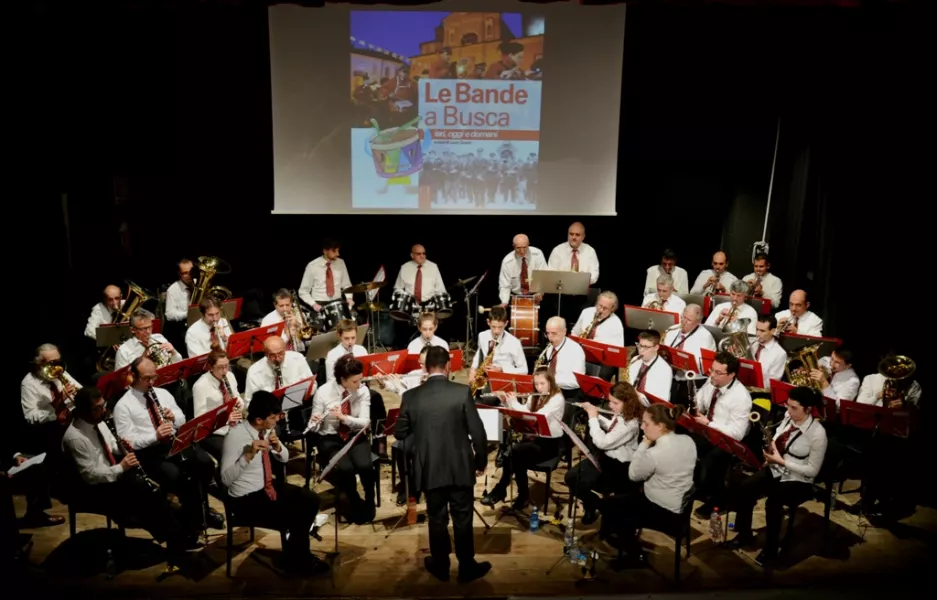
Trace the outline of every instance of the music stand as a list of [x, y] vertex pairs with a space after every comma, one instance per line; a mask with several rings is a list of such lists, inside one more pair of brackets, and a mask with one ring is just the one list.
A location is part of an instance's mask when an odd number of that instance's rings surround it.
[[669, 408], [675, 407], [673, 404], [647, 392], [643, 392], [643, 393], [647, 399], [649, 404], [661, 404]]
[[281, 336], [286, 323], [282, 321], [278, 323], [254, 328], [240, 332], [233, 333], [228, 339], [226, 349], [229, 359], [233, 360], [245, 355], [263, 351], [263, 342], [268, 338], [274, 336]]
[[651, 330], [663, 332], [673, 326], [678, 324], [681, 316], [676, 313], [645, 308], [629, 305], [624, 305], [625, 326], [632, 329], [647, 330]]
[[[226, 319], [229, 323], [240, 316], [243, 302], [243, 298], [233, 298], [221, 302], [221, 316]], [[202, 317], [198, 304], [189, 306], [187, 316], [187, 326], [190, 326]]]
[[125, 391], [129, 385], [130, 371], [130, 364], [120, 369], [102, 375], [96, 382], [96, 386], [106, 401], [109, 401]]
[[557, 313], [561, 314], [561, 300], [563, 295], [588, 295], [591, 278], [591, 273], [554, 270], [534, 270], [530, 282], [530, 292], [534, 294], [557, 294]]
[[[775, 379], [770, 381], [770, 397], [772, 404], [785, 407], [791, 390], [795, 388], [792, 384]], [[824, 403], [823, 408], [813, 407], [812, 412], [813, 417], [825, 420], [835, 420], [837, 416], [837, 400], [824, 395]]]
[[820, 358], [831, 355], [834, 350], [843, 342], [837, 338], [831, 338], [801, 335], [802, 334], [784, 334], [778, 337], [778, 340], [784, 350], [789, 353], [796, 351], [808, 346], [819, 344], [817, 355]]
[[334, 331], [324, 333], [316, 334], [306, 342], [306, 356], [307, 362], [312, 362], [326, 358], [329, 352], [340, 343], [340, 340]]
[[586, 362], [619, 369], [628, 367], [628, 350], [623, 347], [606, 344], [596, 341], [570, 335], [569, 338], [577, 342], [582, 348], [586, 356]]
[[154, 387], [163, 387], [180, 380], [184, 381], [195, 375], [199, 375], [205, 371], [205, 367], [208, 362], [208, 354], [203, 354], [174, 363], [169, 364], [156, 370], [156, 381], [152, 382]]
[[362, 373], [364, 377], [369, 377], [400, 373], [407, 358], [407, 350], [401, 350], [383, 353], [366, 355], [356, 358], [362, 363], [363, 369]]
[[[659, 355], [665, 359], [670, 364], [672, 368], [678, 369], [684, 373], [688, 371], [699, 374], [699, 361], [695, 355], [686, 351], [661, 344], [660, 346]], [[683, 381], [687, 378], [681, 373], [676, 373], [675, 377], [683, 375]]]
[[[351, 447], [356, 443], [359, 438], [366, 430], [366, 427], [358, 430], [355, 434], [332, 458], [323, 469], [315, 481], [317, 485], [322, 482], [325, 477], [329, 474], [343, 457], [349, 452]], [[337, 507], [336, 505], [335, 526], [334, 555], [339, 556], [338, 531], [338, 520]]]
[[912, 416], [909, 411], [902, 409], [894, 409], [859, 403], [854, 401], [840, 400], [840, 418], [843, 425], [849, 426], [872, 431], [873, 437], [879, 433], [900, 438], [908, 438], [912, 424]]
[[297, 382], [277, 389], [272, 392], [274, 396], [282, 399], [281, 408], [281, 412], [287, 412], [292, 409], [302, 407], [312, 394], [316, 380], [316, 376], [314, 375]]
[[[413, 371], [421, 369], [419, 362], [419, 355], [408, 354], [398, 374], [408, 374]], [[463, 349], [449, 350], [450, 360], [450, 372], [456, 372], [461, 371], [463, 367]]]
[[100, 348], [112, 346], [118, 346], [131, 337], [129, 322], [125, 322], [114, 324], [102, 324], [96, 328], [95, 333], [96, 346]]
[[603, 403], [608, 401], [612, 384], [609, 382], [597, 377], [577, 373], [573, 373], [583, 394], [590, 397], [600, 399]]
[[758, 470], [762, 467], [764, 461], [758, 459], [746, 445], [709, 426], [700, 424], [687, 414], [683, 414], [678, 423], [691, 432], [701, 436], [713, 446], [734, 455], [751, 468]]
[[477, 295], [477, 291], [480, 285], [487, 277], [488, 271], [486, 270], [478, 279], [475, 284], [471, 289], [467, 289], [464, 284], [460, 285], [465, 291], [465, 296], [464, 301], [466, 309], [466, 340], [464, 348], [467, 353], [473, 348], [476, 342], [477, 332], [476, 320], [474, 317], [474, 312], [472, 308], [471, 298]]
[[489, 386], [492, 393], [501, 392], [513, 392], [519, 394], [530, 393], [534, 392], [533, 375], [513, 374], [490, 371], [488, 373]]
[[699, 294], [686, 293], [688, 294], [676, 294], [684, 301], [686, 305], [695, 304], [699, 306], [703, 312], [702, 317], [704, 321], [707, 315], [706, 311], [706, 303], [707, 295]]

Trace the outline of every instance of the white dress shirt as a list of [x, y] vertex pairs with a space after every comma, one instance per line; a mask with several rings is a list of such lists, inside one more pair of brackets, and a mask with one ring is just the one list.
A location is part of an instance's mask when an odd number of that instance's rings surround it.
[[[57, 420], [56, 411], [52, 404], [53, 398], [52, 385], [61, 393], [64, 387], [60, 381], [49, 383], [30, 372], [21, 380], [21, 404], [26, 422], [31, 425], [36, 425]], [[66, 372], [64, 375], [67, 381], [75, 387], [76, 391], [82, 387], [75, 379]]]
[[[254, 393], [260, 390], [271, 392], [275, 391], [275, 372], [268, 360], [264, 357], [252, 365], [247, 371], [245, 391], [243, 397], [246, 409], [249, 404]], [[294, 351], [286, 351], [281, 367], [281, 376], [280, 387], [285, 387], [312, 376], [311, 370], [304, 356]], [[318, 384], [314, 383], [313, 392]]]
[[[752, 335], [756, 335], [757, 329], [758, 314], [754, 308], [746, 303], [744, 303], [738, 308], [737, 319], [750, 319], [747, 328], [747, 332]], [[716, 306], [712, 311], [706, 321], [706, 325], [721, 327], [725, 326], [727, 322], [723, 322], [721, 325], [717, 325], [721, 317], [721, 311], [725, 309], [731, 314], [733, 307], [732, 302], [725, 302]]]
[[[341, 406], [345, 390], [337, 381], [333, 380], [320, 387], [314, 396], [311, 416], [318, 415], [323, 415], [323, 419], [313, 426], [310, 419], [311, 431], [318, 431], [322, 436], [336, 434], [341, 423], [338, 418], [329, 414], [332, 408]], [[350, 403], [350, 412], [346, 424], [348, 428], [355, 432], [361, 429], [366, 429], [370, 424], [370, 389], [363, 385], [354, 393], [349, 394], [347, 398]]]
[[574, 373], [585, 374], [585, 353], [580, 345], [567, 337], [561, 343], [558, 349], [551, 344], [547, 347], [542, 365], [548, 368], [555, 353], [557, 359], [554, 377], [558, 386], [562, 389], [568, 390], [579, 389], [579, 385]]
[[[352, 285], [344, 260], [338, 257], [331, 262], [331, 269], [333, 277], [333, 295], [328, 295], [327, 290], [327, 282], [326, 277], [328, 261], [321, 256], [308, 263], [303, 276], [298, 293], [299, 297], [310, 306], [336, 300], [342, 297], [342, 290]], [[353, 298], [352, 294], [346, 294], [345, 298], [349, 300]]]
[[[852, 401], [856, 400], [860, 387], [860, 379], [854, 369], [850, 368], [840, 372], [832, 374], [828, 385], [822, 390], [822, 394], [827, 397], [835, 399], [838, 408], [840, 400], [845, 400]], [[830, 365], [831, 360], [828, 356], [820, 358], [818, 365], [826, 370], [831, 373]]]
[[[283, 317], [276, 309], [264, 316], [261, 322], [261, 327], [277, 324], [284, 321]], [[294, 341], [289, 331], [289, 327], [285, 325], [281, 334], [281, 338], [285, 343], [289, 344]], [[297, 335], [293, 349], [294, 350], [301, 353], [305, 352], [306, 348], [305, 342], [303, 342]]]
[[696, 446], [691, 436], [670, 432], [659, 437], [651, 447], [641, 442], [631, 459], [629, 470], [629, 477], [632, 481], [639, 482], [643, 481], [643, 489], [646, 498], [661, 507], [679, 514], [682, 508], [684, 498], [693, 485], [693, 476], [697, 458]]
[[[779, 306], [783, 291], [783, 287], [782, 280], [769, 271], [762, 279], [761, 286], [762, 286], [763, 298], [770, 300], [773, 308], [777, 308]], [[753, 291], [757, 276], [754, 272], [743, 277], [743, 280], [751, 284], [751, 290]]]
[[790, 417], [786, 416], [772, 438], [776, 441], [784, 432], [792, 428], [799, 430], [792, 432], [787, 441], [783, 456], [786, 465], [771, 464], [772, 475], [784, 482], [791, 481], [812, 483], [819, 472], [824, 460], [828, 442], [825, 428], [810, 415], [799, 425], [796, 425]]
[[355, 344], [350, 352], [344, 348], [341, 343], [330, 350], [327, 354], [325, 360], [326, 378], [326, 382], [335, 380], [334, 367], [338, 360], [343, 356], [350, 353], [355, 357], [360, 357], [368, 355], [367, 349], [361, 345]]
[[[670, 297], [663, 303], [661, 310], [668, 312], [676, 313], [682, 316], [682, 315], [687, 303], [673, 292]], [[660, 301], [656, 291], [643, 299], [641, 306], [647, 308], [653, 301]]]
[[106, 324], [111, 324], [113, 320], [115, 311], [113, 313], [104, 303], [98, 302], [92, 309], [84, 331], [84, 335], [89, 338], [96, 341], [96, 331], [99, 326]]
[[[145, 353], [146, 347], [135, 337], [131, 337], [122, 343], [117, 350], [115, 358], [115, 370], [118, 370], [130, 364]], [[150, 345], [156, 343], [160, 344], [169, 342], [162, 334], [152, 333], [150, 336]], [[170, 362], [174, 363], [184, 359], [179, 352], [173, 349]]]
[[[113, 411], [115, 426], [119, 436], [129, 442], [134, 450], [140, 450], [152, 446], [158, 442], [156, 431], [147, 408], [146, 398], [143, 393], [131, 387], [124, 394], [117, 403]], [[175, 402], [173, 395], [164, 389], [156, 387], [152, 388], [155, 392], [158, 403], [164, 409], [169, 409], [174, 415], [173, 427], [176, 432], [186, 421], [185, 415]]]
[[[503, 373], [516, 374], [527, 374], [528, 370], [526, 357], [520, 341], [508, 331], [503, 331], [499, 340], [496, 341], [492, 363], [501, 368]], [[472, 369], [478, 369], [481, 362], [488, 354], [488, 350], [492, 337], [491, 330], [480, 332], [478, 338], [478, 350], [473, 357]]]
[[748, 432], [750, 425], [749, 417], [752, 410], [752, 401], [749, 391], [736, 377], [727, 386], [723, 387], [717, 400], [715, 414], [711, 414], [710, 407], [713, 393], [715, 389], [710, 378], [697, 392], [695, 399], [695, 406], [700, 413], [707, 416], [710, 421], [709, 426], [721, 432], [738, 441], [742, 440]]
[[[420, 299], [424, 304], [434, 296], [446, 293], [446, 288], [437, 265], [428, 259], [422, 266], [422, 289]], [[411, 260], [401, 266], [394, 287], [394, 291], [402, 291], [416, 297], [414, 288], [418, 267], [417, 263]]]
[[407, 350], [409, 355], [419, 355], [426, 345], [443, 348], [448, 351], [449, 349], [449, 344], [445, 340], [438, 336], [434, 335], [428, 343], [422, 336], [419, 336], [409, 343]]
[[[822, 337], [823, 320], [813, 312], [808, 310], [804, 314], [797, 318], [798, 335], [818, 337]], [[784, 310], [776, 313], [775, 317], [779, 323], [783, 320], [792, 318], [790, 310]]]
[[772, 338], [768, 343], [763, 345], [757, 341], [750, 346], [750, 354], [753, 361], [761, 348], [761, 352], [757, 362], [761, 363], [764, 384], [766, 388], [771, 389], [771, 379], [782, 380], [785, 373], [785, 369], [787, 362], [787, 353], [776, 339]]
[[[595, 285], [599, 277], [599, 262], [596, 252], [590, 245], [583, 242], [577, 250], [579, 272], [586, 272], [590, 274], [590, 285]], [[551, 252], [548, 263], [549, 270], [569, 271], [573, 270], [571, 264], [573, 248], [567, 242], [557, 245]]]
[[[550, 431], [550, 438], [560, 438], [565, 434], [560, 424], [563, 418], [566, 405], [564, 397], [561, 393], [557, 393], [548, 399], [535, 413], [545, 415]], [[531, 399], [528, 397], [525, 402], [515, 401], [509, 402], [507, 408], [518, 411], [526, 412], [530, 412], [529, 408]]]
[[[187, 353], [190, 358], [203, 355], [211, 352], [211, 329], [204, 319], [200, 318], [189, 327], [186, 332], [185, 341], [187, 349]], [[221, 349], [225, 350], [227, 337], [231, 336], [233, 332], [227, 320], [223, 318], [218, 321], [218, 326], [223, 332], [222, 336], [219, 336], [218, 342]]]
[[[879, 406], [883, 406], [883, 402], [881, 397], [876, 397], [884, 390], [885, 377], [877, 372], [866, 376], [863, 380], [856, 399], [857, 403]], [[913, 381], [905, 395], [906, 402], [911, 405], [919, 408], [919, 401], [922, 394], [922, 389], [920, 385], [917, 381]]]
[[[502, 304], [509, 304], [511, 295], [522, 294], [521, 278], [522, 257], [517, 256], [516, 252], [512, 251], [503, 258], [499, 278], [499, 297]], [[532, 284], [534, 270], [547, 270], [547, 263], [541, 250], [529, 245], [526, 256], [529, 288]]]
[[[673, 280], [675, 294], [689, 294], [688, 275], [686, 270], [678, 266], [675, 266], [672, 273], [670, 274]], [[659, 276], [665, 274], [660, 265], [653, 265], [647, 269], [647, 273], [643, 295], [646, 296], [655, 294], [657, 289], [657, 280]]]
[[[221, 381], [210, 372], [204, 372], [193, 386], [193, 410], [194, 418], [202, 415], [222, 405], [224, 397], [221, 387]], [[232, 397], [239, 400], [239, 404], [243, 404], [238, 391], [236, 379], [234, 373], [229, 371], [226, 378]], [[229, 427], [225, 425], [214, 432], [214, 435], [224, 436], [228, 433]]]
[[[179, 279], [169, 287], [166, 293], [165, 315], [166, 321], [187, 321], [191, 295], [191, 289]], [[197, 281], [193, 280], [193, 287]]]
[[[623, 325], [618, 315], [612, 313], [609, 317], [597, 324], [595, 330], [594, 341], [601, 343], [620, 347], [624, 347], [624, 332]], [[571, 335], [581, 337], [586, 328], [590, 325], [595, 317], [596, 309], [594, 306], [583, 309], [577, 321], [571, 331]]]
[[[259, 432], [245, 420], [233, 427], [224, 440], [220, 469], [222, 483], [231, 497], [241, 497], [262, 490], [265, 485], [262, 451], [257, 452], [249, 462], [243, 450], [254, 441], [259, 439]], [[289, 452], [285, 444], [281, 442], [279, 453], [271, 447], [269, 455], [282, 463], [287, 463], [289, 456]], [[268, 431], [264, 439], [269, 437]]]
[[124, 471], [119, 463], [111, 465], [95, 429], [99, 430], [111, 453], [115, 456], [122, 453], [116, 440], [103, 422], [93, 426], [82, 419], [75, 418], [63, 435], [62, 444], [63, 452], [70, 454], [81, 478], [86, 484], [91, 485], [116, 482]]
[[[690, 294], [703, 294], [709, 279], [715, 272], [711, 269], [706, 269], [700, 273], [690, 291]], [[723, 271], [720, 277], [719, 282], [723, 285], [727, 292], [727, 294], [732, 283], [738, 279], [738, 278], [728, 271]]]
[[[673, 378], [673, 370], [670, 364], [660, 356], [654, 356], [646, 372], [644, 391], [653, 395], [669, 403]], [[644, 362], [640, 357], [629, 364], [629, 380], [637, 391], [639, 383], [638, 376]], [[647, 407], [646, 397], [643, 401]]]
[[[626, 421], [620, 416], [609, 419], [599, 414], [596, 418], [590, 418], [588, 422], [590, 435], [595, 447], [603, 452], [609, 457], [623, 463], [630, 461], [638, 446], [639, 440], [640, 423], [638, 418]], [[614, 427], [610, 424], [614, 421], [616, 423]]]
[[678, 328], [672, 330], [666, 333], [664, 337], [664, 345], [675, 348], [694, 355], [697, 360], [697, 373], [701, 373], [702, 363], [701, 348], [705, 348], [716, 352], [717, 346], [715, 340], [710, 332], [703, 325], [699, 325], [688, 334], [683, 334], [682, 329]]

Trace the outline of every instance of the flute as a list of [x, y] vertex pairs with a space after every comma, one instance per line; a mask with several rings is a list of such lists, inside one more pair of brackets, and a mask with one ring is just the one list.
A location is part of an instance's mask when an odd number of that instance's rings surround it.
[[[508, 392], [501, 391], [491, 392], [492, 393], [482, 394], [478, 397], [483, 398], [489, 398], [493, 397], [504, 398], [508, 396]], [[516, 398], [521, 399], [544, 396], [548, 396], [550, 394], [538, 393], [522, 393], [518, 394], [515, 394]]]
[[[616, 413], [610, 410], [595, 407], [598, 412], [602, 414], [608, 415], [614, 417], [621, 416]], [[567, 400], [566, 402], [571, 405], [582, 408], [583, 403], [576, 402], [572, 402]]]

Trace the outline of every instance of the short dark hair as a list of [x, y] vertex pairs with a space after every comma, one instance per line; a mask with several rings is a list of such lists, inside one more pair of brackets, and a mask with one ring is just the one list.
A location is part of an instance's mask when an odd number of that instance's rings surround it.
[[732, 374], [737, 374], [739, 370], [739, 360], [733, 355], [726, 351], [722, 351], [717, 353], [714, 359], [714, 362], [718, 362], [726, 366], [727, 373]]
[[770, 263], [769, 257], [768, 257], [767, 253], [763, 252], [759, 252], [754, 255], [753, 259], [753, 263], [758, 261], [761, 260], [765, 260], [766, 263]]
[[86, 386], [79, 389], [75, 396], [74, 401], [75, 410], [81, 414], [86, 414], [90, 411], [93, 404], [102, 397], [102, 394], [96, 386]]
[[802, 406], [808, 409], [814, 407], [818, 407], [822, 405], [822, 394], [817, 390], [811, 387], [799, 386], [792, 389], [789, 394], [789, 399], [797, 401]]
[[449, 351], [438, 346], [434, 346], [427, 351], [425, 362], [425, 366], [427, 371], [434, 369], [439, 370], [444, 369], [450, 360]]
[[769, 324], [769, 329], [775, 329], [778, 325], [777, 320], [775, 316], [771, 314], [759, 314], [758, 318], [758, 322], [765, 322]]
[[665, 248], [662, 254], [662, 259], [674, 260], [676, 262], [678, 257], [676, 252], [669, 248]]
[[833, 350], [833, 354], [834, 353], [848, 365], [852, 365], [854, 361], [855, 356], [853, 351], [849, 348], [845, 346], [841, 346]]
[[273, 298], [275, 304], [279, 300], [288, 298], [292, 300], [292, 295], [290, 291], [285, 288], [281, 288], [275, 293]]
[[340, 382], [353, 376], [363, 374], [363, 364], [351, 354], [346, 354], [338, 359], [334, 367], [333, 372], [336, 380]]
[[661, 343], [661, 336], [659, 332], [654, 330], [646, 330], [641, 332], [638, 336], [638, 340], [650, 341], [656, 345]]
[[499, 305], [498, 305], [491, 308], [489, 314], [488, 319], [489, 323], [491, 321], [507, 322], [507, 312], [505, 308]]
[[282, 400], [278, 398], [272, 393], [267, 391], [259, 390], [254, 393], [248, 406], [247, 421], [252, 424], [258, 419], [264, 420], [270, 416], [282, 412]]
[[227, 353], [223, 350], [217, 349], [210, 352], [207, 359], [207, 363], [209, 367], [215, 366], [220, 359], [224, 358], [228, 358]]
[[327, 238], [323, 240], [322, 246], [322, 250], [333, 250], [340, 249], [340, 243], [336, 239], [332, 238]]

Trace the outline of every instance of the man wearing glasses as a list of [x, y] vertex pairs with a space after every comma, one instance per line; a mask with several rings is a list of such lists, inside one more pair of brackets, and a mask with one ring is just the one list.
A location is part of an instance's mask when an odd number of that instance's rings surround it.
[[[499, 279], [499, 297], [501, 305], [506, 308], [510, 305], [511, 295], [530, 295], [531, 279], [535, 270], [547, 270], [546, 260], [541, 250], [531, 246], [527, 234], [517, 234], [513, 240], [513, 251], [504, 257], [501, 264]], [[537, 294], [537, 300], [542, 299], [542, 294]]]
[[[425, 248], [419, 244], [414, 244], [411, 249], [411, 260], [401, 266], [394, 287], [394, 294], [399, 292], [410, 295], [414, 298], [416, 306], [420, 307], [419, 313], [425, 312], [424, 307], [436, 296], [446, 294], [446, 288], [437, 265], [431, 261], [427, 260]], [[409, 329], [397, 327], [395, 333], [397, 347], [406, 348], [410, 333]]]
[[154, 344], [159, 344], [159, 349], [171, 354], [171, 363], [182, 361], [183, 357], [163, 335], [153, 332], [153, 320], [156, 315], [145, 309], [136, 310], [130, 320], [130, 327], [133, 337], [125, 341], [118, 349], [115, 359], [115, 370], [118, 370], [130, 364], [136, 359], [145, 354], [150, 346]]
[[650, 405], [644, 393], [650, 394], [669, 403], [670, 399], [673, 370], [669, 363], [658, 355], [660, 345], [660, 334], [652, 329], [640, 333], [638, 337], [637, 352], [629, 366], [629, 379], [645, 406]]

